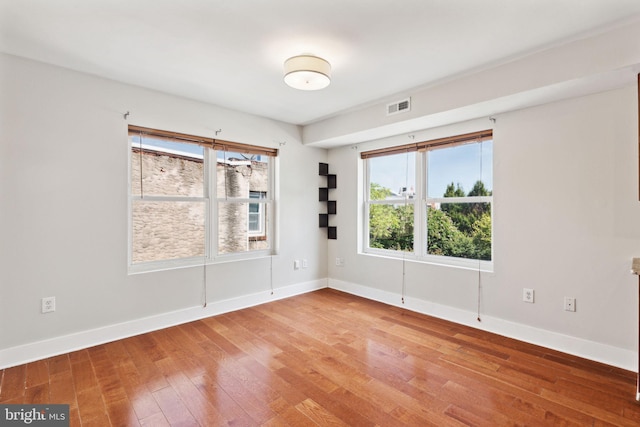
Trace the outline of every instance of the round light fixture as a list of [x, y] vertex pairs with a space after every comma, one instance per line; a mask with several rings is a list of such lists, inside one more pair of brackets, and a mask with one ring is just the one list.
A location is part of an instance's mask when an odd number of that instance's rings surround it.
[[299, 55], [287, 59], [284, 63], [284, 80], [286, 84], [293, 88], [301, 90], [318, 90], [327, 87], [330, 83], [330, 76], [331, 66], [326, 60], [312, 55]]

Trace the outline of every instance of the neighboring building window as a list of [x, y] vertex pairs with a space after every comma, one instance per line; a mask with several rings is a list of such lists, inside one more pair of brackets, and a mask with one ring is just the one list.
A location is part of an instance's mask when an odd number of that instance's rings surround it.
[[464, 266], [470, 265], [467, 260], [492, 261], [492, 210], [493, 194], [492, 159], [493, 147], [491, 130], [476, 133], [361, 153], [366, 163], [366, 241], [364, 246], [366, 252], [430, 260]]
[[[266, 227], [265, 205], [262, 203], [249, 203], [249, 234], [252, 236], [264, 236]], [[261, 200], [266, 199], [266, 192], [258, 191], [250, 191], [249, 195], [251, 199], [257, 199]]]
[[269, 221], [273, 204], [273, 163], [269, 160], [277, 154], [277, 150], [131, 126], [129, 130], [131, 147], [130, 162], [130, 265], [155, 267], [158, 263], [187, 264], [220, 257], [228, 257], [237, 254], [261, 254], [270, 251], [273, 226]]

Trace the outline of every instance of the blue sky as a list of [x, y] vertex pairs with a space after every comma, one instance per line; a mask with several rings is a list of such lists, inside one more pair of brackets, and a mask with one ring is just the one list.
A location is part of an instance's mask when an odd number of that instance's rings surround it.
[[428, 173], [428, 193], [430, 197], [442, 197], [447, 185], [453, 182], [462, 186], [466, 194], [472, 189], [476, 181], [481, 180], [485, 184], [485, 188], [492, 191], [493, 147], [492, 141], [486, 141], [482, 143], [467, 144], [429, 152]]
[[[493, 146], [491, 141], [486, 141], [480, 144], [468, 144], [429, 151], [428, 159], [428, 189], [429, 197], [442, 197], [448, 184], [452, 183], [461, 185], [466, 194], [470, 191], [477, 180], [482, 180], [488, 190], [492, 190]], [[380, 157], [371, 159], [371, 172], [370, 180], [392, 190], [393, 192], [398, 193], [401, 187], [415, 188], [415, 158], [416, 152]]]

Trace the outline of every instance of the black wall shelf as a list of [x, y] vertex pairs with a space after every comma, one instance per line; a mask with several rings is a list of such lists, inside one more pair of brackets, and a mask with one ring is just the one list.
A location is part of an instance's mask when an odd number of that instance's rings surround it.
[[337, 239], [337, 227], [333, 226], [329, 226], [329, 215], [335, 215], [337, 211], [337, 202], [334, 200], [329, 200], [329, 190], [337, 188], [337, 178], [335, 174], [329, 174], [329, 165], [326, 163], [319, 163], [319, 176], [326, 176], [326, 187], [319, 187], [319, 202], [326, 202], [327, 209], [327, 213], [319, 213], [319, 228], [327, 228], [327, 233], [328, 239]]
[[328, 239], [337, 239], [337, 227], [328, 227]]
[[321, 214], [323, 213], [319, 214], [319, 227], [322, 228], [327, 228], [328, 226], [328, 214]]

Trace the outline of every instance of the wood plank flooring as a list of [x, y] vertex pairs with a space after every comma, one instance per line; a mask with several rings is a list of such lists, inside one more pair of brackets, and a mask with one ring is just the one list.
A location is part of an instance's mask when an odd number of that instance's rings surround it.
[[635, 400], [634, 373], [331, 290], [318, 291], [6, 369], [1, 372], [0, 403], [69, 403], [71, 426], [416, 426], [546, 426], [640, 426], [640, 406]]

